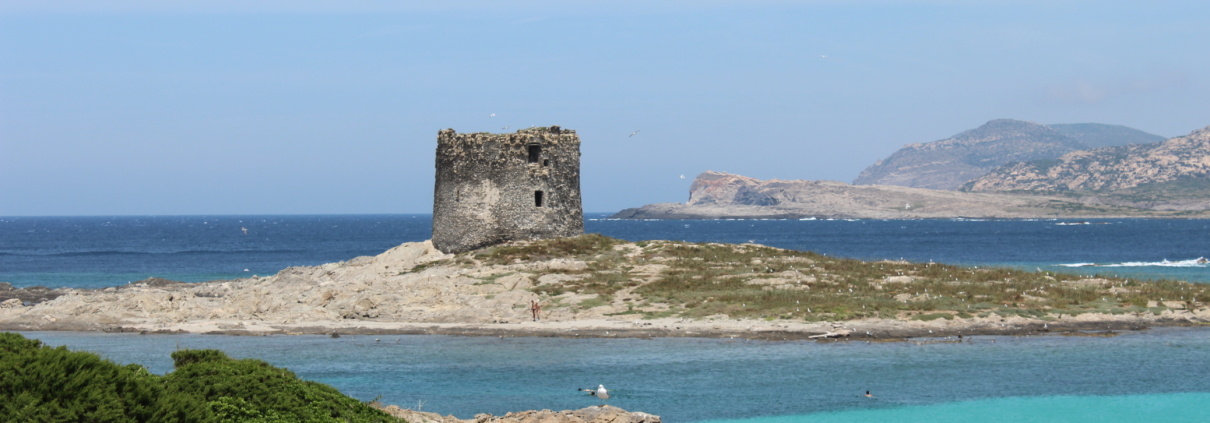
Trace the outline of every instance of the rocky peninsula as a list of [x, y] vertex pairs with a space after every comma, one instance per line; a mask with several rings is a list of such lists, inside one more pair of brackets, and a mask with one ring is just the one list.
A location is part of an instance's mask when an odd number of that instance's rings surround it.
[[[149, 280], [98, 290], [64, 289], [39, 292], [44, 302], [23, 301], [24, 289], [0, 290], [0, 329], [239, 334], [424, 334], [585, 337], [737, 337], [769, 340], [818, 338], [902, 339], [907, 337], [1137, 329], [1160, 325], [1199, 325], [1210, 320], [1210, 294], [1203, 285], [1169, 281], [1154, 282], [897, 261], [866, 262], [751, 244], [701, 244], [667, 241], [627, 242], [596, 235], [511, 243], [455, 255], [441, 253], [426, 242], [403, 244], [376, 256], [311, 267], [291, 267], [273, 276], [195, 283]], [[541, 321], [532, 321], [528, 305], [535, 300], [544, 306]]]
[[697, 176], [691, 186], [689, 200], [684, 203], [658, 203], [623, 210], [610, 217], [618, 219], [761, 219], [845, 218], [878, 219], [989, 218], [993, 219], [1167, 217], [1210, 218], [1210, 211], [1185, 208], [1156, 210], [1137, 207], [1133, 204], [1110, 204], [1095, 195], [1075, 196], [1053, 193], [1046, 195], [1019, 193], [950, 191], [887, 185], [852, 185], [839, 181], [764, 180], [722, 172], [708, 171]]

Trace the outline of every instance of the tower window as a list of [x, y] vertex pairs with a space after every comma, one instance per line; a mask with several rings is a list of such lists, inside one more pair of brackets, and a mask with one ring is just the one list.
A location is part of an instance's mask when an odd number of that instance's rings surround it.
[[549, 166], [549, 159], [543, 159], [542, 162], [542, 164], [544, 167]]
[[544, 199], [544, 192], [539, 190], [534, 192], [535, 206], [538, 207], [543, 207]]
[[541, 152], [541, 145], [528, 145], [528, 163], [539, 163]]

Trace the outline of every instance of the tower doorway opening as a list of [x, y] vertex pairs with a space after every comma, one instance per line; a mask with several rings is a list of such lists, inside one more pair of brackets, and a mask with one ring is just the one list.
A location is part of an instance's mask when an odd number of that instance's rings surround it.
[[534, 197], [535, 201], [535, 207], [543, 207], [544, 199], [544, 192], [539, 190], [540, 191], [535, 191]]
[[528, 163], [538, 163], [540, 159], [541, 153], [541, 145], [528, 145]]

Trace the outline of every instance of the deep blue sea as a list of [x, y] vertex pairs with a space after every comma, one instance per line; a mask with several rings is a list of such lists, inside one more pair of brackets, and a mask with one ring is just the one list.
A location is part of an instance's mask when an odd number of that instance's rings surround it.
[[[273, 274], [289, 266], [316, 265], [380, 253], [403, 242], [422, 241], [431, 237], [430, 215], [327, 215], [317, 216], [0, 217], [0, 280], [17, 286], [80, 287], [108, 287], [154, 276], [189, 282]], [[812, 220], [727, 220], [647, 221], [607, 220], [605, 214], [588, 214], [585, 230], [629, 240], [667, 239], [700, 242], [754, 242], [780, 247], [862, 259], [901, 259], [973, 265], [995, 265], [1044, 270], [1210, 282], [1210, 267], [1195, 260], [1210, 253], [1210, 220], [1087, 220], [1074, 220]]]
[[[574, 389], [602, 384], [615, 392], [609, 404], [662, 415], [667, 422], [718, 421], [757, 423], [900, 421], [907, 422], [1060, 422], [1207, 421], [1210, 406], [1210, 328], [1155, 330], [1112, 337], [976, 337], [974, 343], [953, 344], [776, 342], [704, 339], [585, 339], [422, 336], [374, 337], [150, 335], [48, 332], [25, 333], [52, 344], [97, 352], [118, 363], [140, 363], [159, 373], [171, 371], [170, 352], [177, 348], [219, 348], [238, 358], [260, 358], [366, 401], [381, 395], [383, 402], [467, 418], [481, 412], [579, 408], [599, 403]], [[0, 217], [0, 280], [19, 286], [105, 287], [154, 276], [190, 282], [276, 273], [285, 267], [326, 263], [379, 253], [400, 243], [428, 239], [431, 221], [428, 215], [350, 215], [336, 216], [4, 217]], [[979, 221], [957, 220], [829, 220], [615, 221], [590, 213], [585, 229], [628, 240], [667, 239], [701, 242], [753, 242], [860, 259], [901, 259], [1210, 282], [1210, 269], [1195, 260], [1210, 253], [1210, 220], [1041, 220]], [[860, 395], [869, 389], [875, 398]]]

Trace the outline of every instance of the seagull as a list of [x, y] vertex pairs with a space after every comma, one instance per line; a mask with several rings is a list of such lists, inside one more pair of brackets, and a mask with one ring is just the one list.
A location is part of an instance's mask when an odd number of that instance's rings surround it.
[[507, 130], [511, 127], [507, 126], [505, 127], [503, 127], [502, 130]]
[[632, 137], [640, 132], [640, 130], [636, 130], [627, 137]]
[[246, 227], [241, 227], [241, 231], [242, 230], [244, 235], [247, 235], [248, 233], [248, 231]]
[[577, 389], [580, 391], [585, 391], [589, 393], [589, 395], [599, 397], [603, 402], [610, 398], [609, 393], [603, 385], [599, 385], [597, 389]]
[[495, 113], [492, 113], [488, 116], [490, 117], [494, 117], [496, 116]]
[[685, 177], [682, 173], [682, 175], [680, 175], [680, 179], [685, 179]]

